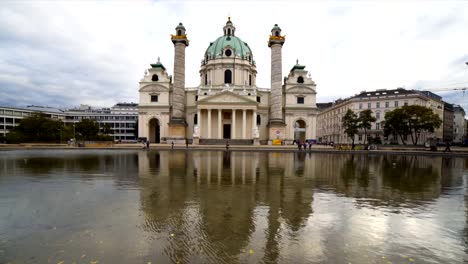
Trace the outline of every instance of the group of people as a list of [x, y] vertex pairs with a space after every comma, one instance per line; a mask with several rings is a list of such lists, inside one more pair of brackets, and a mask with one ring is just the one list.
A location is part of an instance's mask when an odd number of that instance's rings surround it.
[[310, 142], [307, 140], [305, 141], [296, 141], [296, 143], [298, 146], [299, 151], [303, 150], [301, 149], [307, 150], [308, 147], [309, 151], [311, 150], [313, 143], [314, 142]]

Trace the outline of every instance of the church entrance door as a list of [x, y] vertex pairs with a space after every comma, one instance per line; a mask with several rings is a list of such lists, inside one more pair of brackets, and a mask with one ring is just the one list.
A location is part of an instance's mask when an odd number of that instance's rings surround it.
[[306, 139], [306, 123], [302, 120], [297, 120], [294, 126], [294, 138], [296, 142], [304, 142]]
[[224, 124], [223, 127], [223, 138], [226, 139], [230, 139], [231, 137], [231, 124]]
[[160, 143], [160, 125], [159, 120], [154, 118], [155, 119], [151, 119], [149, 123], [149, 141], [152, 143]]

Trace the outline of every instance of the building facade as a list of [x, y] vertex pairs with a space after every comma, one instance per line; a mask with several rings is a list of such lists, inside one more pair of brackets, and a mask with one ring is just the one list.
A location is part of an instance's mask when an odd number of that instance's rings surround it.
[[229, 18], [223, 28], [223, 35], [208, 45], [200, 66], [200, 84], [196, 87], [185, 87], [185, 49], [189, 44], [184, 26], [180, 23], [176, 28], [176, 34], [171, 37], [174, 47], [174, 77], [170, 76], [159, 59], [145, 73], [139, 84], [140, 101], [139, 106], [139, 137], [144, 138], [154, 143], [185, 143], [187, 139], [195, 144], [225, 144], [227, 139], [236, 144], [246, 144], [289, 143], [296, 140], [316, 139], [316, 86], [304, 66], [297, 63], [292, 68], [287, 77], [283, 78], [282, 71], [282, 49], [285, 39], [278, 24], [273, 27], [268, 43], [271, 50], [271, 88], [261, 88], [256, 85], [257, 67], [251, 47], [237, 36], [236, 28]]
[[[383, 89], [368, 92], [364, 91], [352, 97], [342, 100], [338, 100], [330, 104], [320, 104], [323, 106], [317, 118], [317, 135], [319, 142], [326, 143], [331, 142], [345, 144], [353, 142], [345, 133], [342, 124], [342, 119], [349, 108], [357, 114], [362, 111], [368, 109], [372, 111], [372, 115], [376, 118], [376, 122], [372, 123], [371, 129], [367, 131], [368, 137], [379, 137], [383, 143], [401, 143], [398, 138], [384, 138], [383, 123], [386, 113], [404, 105], [419, 105], [428, 107], [443, 120], [444, 112], [444, 104], [440, 97], [432, 93], [428, 94], [418, 91], [400, 88], [391, 90]], [[428, 138], [437, 138], [442, 139], [442, 126], [433, 133], [423, 133], [419, 141], [422, 145]], [[355, 143], [360, 144], [369, 141], [365, 139], [364, 131], [359, 131], [355, 138]]]
[[69, 109], [60, 109], [48, 107], [36, 106], [29, 106], [25, 108], [4, 107], [0, 107], [0, 136], [6, 136], [15, 126], [19, 125], [20, 120], [33, 114], [40, 113], [51, 119], [62, 120], [67, 125], [73, 125], [83, 119], [88, 119], [95, 120], [102, 129], [106, 123], [110, 126], [112, 132], [110, 135], [116, 141], [136, 141], [136, 134], [138, 114], [137, 103], [119, 103], [110, 108], [96, 108], [86, 105], [81, 105], [80, 107]]
[[465, 124], [465, 112], [464, 110], [461, 106], [458, 105], [454, 106], [454, 117], [453, 126], [454, 124], [453, 131], [453, 143], [457, 144], [461, 144], [464, 142], [465, 138], [466, 131]]

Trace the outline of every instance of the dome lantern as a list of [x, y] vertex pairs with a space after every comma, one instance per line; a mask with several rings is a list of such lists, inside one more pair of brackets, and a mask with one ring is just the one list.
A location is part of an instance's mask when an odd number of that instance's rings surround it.
[[228, 21], [227, 21], [225, 26], [223, 27], [224, 35], [225, 36], [235, 36], [235, 29], [236, 29], [233, 24], [231, 20], [230, 21], [230, 17], [228, 17]]

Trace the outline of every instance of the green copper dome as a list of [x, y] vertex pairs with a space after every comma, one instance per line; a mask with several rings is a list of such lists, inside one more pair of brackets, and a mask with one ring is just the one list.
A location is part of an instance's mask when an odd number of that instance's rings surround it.
[[221, 56], [228, 57], [224, 53], [226, 47], [230, 47], [232, 49], [232, 53], [235, 53], [236, 56], [240, 56], [241, 58], [253, 61], [253, 55], [251, 50], [247, 43], [243, 42], [240, 38], [232, 35], [228, 35], [220, 37], [210, 44], [205, 53], [205, 57], [209, 60], [214, 59]]

